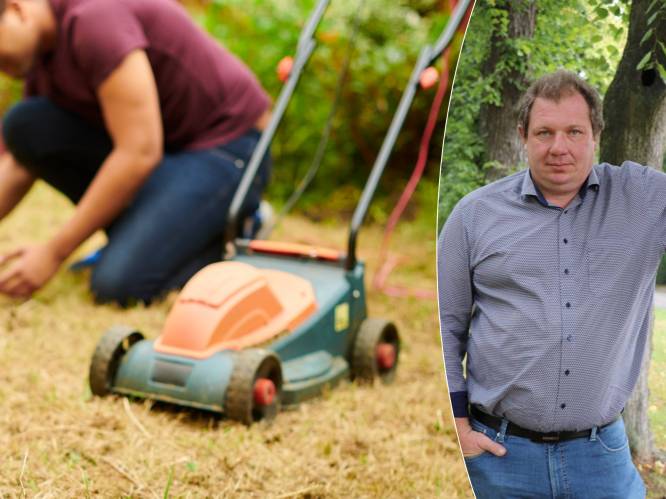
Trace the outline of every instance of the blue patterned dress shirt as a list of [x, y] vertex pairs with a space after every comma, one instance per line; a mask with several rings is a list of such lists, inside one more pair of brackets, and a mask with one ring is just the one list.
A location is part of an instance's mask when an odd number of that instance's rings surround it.
[[[543, 432], [586, 429], [610, 422], [621, 412], [636, 383], [648, 337], [656, 271], [666, 245], [666, 174], [628, 161], [620, 167], [604, 164], [595, 165], [578, 194], [565, 209], [548, 204], [534, 184], [527, 169], [469, 193], [454, 208], [438, 241], [438, 283], [441, 335], [448, 384], [456, 417], [467, 415], [467, 402], [480, 406], [483, 411], [506, 418], [521, 427]], [[462, 367], [466, 355], [466, 374]]]

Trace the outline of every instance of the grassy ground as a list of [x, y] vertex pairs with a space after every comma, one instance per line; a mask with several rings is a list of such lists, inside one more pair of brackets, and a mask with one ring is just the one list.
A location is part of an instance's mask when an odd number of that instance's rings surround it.
[[[322, 397], [280, 415], [272, 426], [257, 425], [249, 429], [207, 414], [118, 398], [92, 399], [87, 384], [88, 363], [99, 337], [110, 325], [121, 323], [135, 326], [152, 338], [159, 333], [169, 302], [130, 310], [94, 305], [88, 293], [85, 276], [62, 272], [38, 296], [22, 304], [0, 299], [0, 399], [3, 409], [0, 415], [0, 493], [7, 497], [162, 497], [168, 494], [174, 497], [472, 497], [453, 432], [442, 370], [435, 301], [387, 297], [375, 292], [369, 292], [370, 315], [392, 318], [399, 326], [405, 343], [397, 380], [391, 387], [364, 387], [346, 383]], [[72, 212], [64, 200], [40, 185], [0, 228], [0, 252], [46, 236]], [[392, 281], [434, 289], [434, 218], [426, 224], [404, 224], [393, 246], [408, 260], [394, 274]], [[344, 248], [345, 231], [335, 226], [320, 226], [292, 217], [281, 231], [291, 240]], [[360, 234], [361, 256], [369, 262], [369, 275], [373, 275], [380, 230], [371, 228]], [[88, 248], [102, 241], [98, 237]]]
[[[63, 272], [32, 300], [21, 304], [0, 298], [0, 379], [0, 401], [4, 409], [0, 415], [0, 495], [4, 497], [152, 497], [244, 497], [472, 497], [455, 440], [441, 366], [435, 301], [387, 297], [373, 290], [369, 291], [370, 315], [394, 319], [399, 326], [405, 343], [397, 380], [393, 386], [363, 387], [348, 383], [292, 411], [282, 413], [271, 426], [258, 425], [249, 429], [210, 415], [146, 402], [128, 402], [122, 398], [92, 399], [87, 384], [88, 363], [100, 334], [113, 323], [134, 325], [149, 336], [157, 336], [173, 296], [164, 303], [127, 310], [93, 304], [87, 290], [86, 276]], [[65, 200], [40, 185], [0, 228], [0, 252], [46, 236], [72, 212]], [[428, 223], [403, 224], [393, 245], [404, 259], [391, 278], [392, 283], [434, 289], [434, 234]], [[666, 450], [666, 311], [657, 310], [651, 378], [651, 416], [657, 446]], [[342, 248], [347, 233], [335, 224], [318, 225], [292, 217], [275, 237]], [[369, 263], [369, 276], [374, 275], [381, 232], [373, 227], [360, 234], [361, 256]], [[661, 461], [641, 471], [650, 487], [649, 497], [666, 497], [666, 475]], [[87, 248], [100, 244], [104, 238], [96, 237]]]
[[655, 328], [653, 340], [653, 352], [650, 376], [650, 399], [651, 403], [650, 410], [650, 416], [656, 444], [659, 448], [666, 449], [666, 310], [662, 309], [655, 309]]
[[[653, 338], [653, 353], [649, 375], [650, 397], [650, 419], [656, 446], [664, 452], [666, 448], [666, 309], [655, 309], [655, 328]], [[666, 466], [663, 460], [657, 460], [654, 466], [647, 467], [644, 471], [644, 476], [650, 487], [650, 497], [659, 498], [666, 498]]]

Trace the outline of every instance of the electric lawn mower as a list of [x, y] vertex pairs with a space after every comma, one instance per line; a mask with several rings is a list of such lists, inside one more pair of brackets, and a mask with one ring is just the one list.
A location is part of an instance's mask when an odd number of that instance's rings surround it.
[[313, 34], [330, 1], [320, 0], [303, 31], [289, 76], [276, 103], [272, 119], [263, 133], [230, 207], [225, 240], [231, 251], [222, 262], [211, 264], [194, 275], [179, 294], [167, 318], [161, 334], [154, 340], [146, 340], [141, 333], [129, 327], [113, 327], [100, 339], [91, 362], [89, 380], [92, 393], [101, 396], [111, 393], [157, 400], [225, 414], [229, 418], [248, 424], [275, 416], [281, 405], [294, 405], [347, 378], [370, 382], [377, 379], [387, 384], [394, 379], [400, 352], [400, 338], [396, 327], [390, 320], [368, 317], [365, 296], [364, 265], [356, 256], [357, 235], [424, 72], [449, 44], [467, 9], [470, 0], [460, 2], [435, 46], [427, 46], [421, 52], [351, 220], [346, 252], [291, 243], [256, 240], [234, 240], [235, 230], [245, 198], [303, 68], [314, 48]]

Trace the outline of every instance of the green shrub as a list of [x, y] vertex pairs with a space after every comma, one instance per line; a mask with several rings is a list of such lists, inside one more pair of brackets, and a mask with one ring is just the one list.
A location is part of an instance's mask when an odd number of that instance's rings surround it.
[[[361, 12], [361, 23], [349, 75], [326, 154], [319, 173], [300, 205], [314, 216], [328, 216], [351, 209], [373, 163], [421, 47], [437, 38], [447, 18], [435, 0], [392, 2], [390, 9], [384, 0], [367, 0]], [[358, 0], [339, 0], [331, 3], [317, 34], [318, 46], [304, 74], [273, 144], [275, 164], [273, 181], [269, 193], [272, 199], [285, 200], [311, 162], [335, 94], [339, 75], [347, 55], [347, 46], [359, 4]], [[315, 2], [284, 0], [226, 0], [210, 2], [196, 15], [204, 27], [250, 66], [271, 95], [278, 96], [281, 84], [275, 76], [277, 61], [294, 52], [300, 31]], [[401, 190], [416, 160], [418, 144], [434, 92], [422, 92], [417, 98], [396, 146], [380, 191], [380, 197], [385, 197], [386, 208]], [[440, 155], [441, 140], [434, 139], [427, 178], [433, 183], [437, 183], [437, 166]], [[443, 131], [443, 118], [435, 136], [441, 138]], [[437, 204], [433, 198], [430, 208], [434, 213]], [[385, 209], [372, 211], [381, 216]]]

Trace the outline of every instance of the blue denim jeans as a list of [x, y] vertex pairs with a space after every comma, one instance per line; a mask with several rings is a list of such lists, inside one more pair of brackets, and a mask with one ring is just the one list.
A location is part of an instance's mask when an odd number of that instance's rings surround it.
[[[106, 230], [109, 241], [92, 273], [91, 288], [98, 301], [114, 301], [124, 304], [137, 300], [147, 302], [169, 290], [180, 287], [199, 269], [222, 258], [222, 237], [230, 204], [246, 165], [259, 139], [259, 131], [251, 130], [244, 135], [226, 144], [206, 150], [190, 151], [169, 150], [141, 188], [132, 202]], [[111, 139], [105, 131], [62, 109], [42, 96], [25, 100], [14, 106], [4, 117], [3, 134], [7, 148], [23, 166], [61, 192], [76, 204], [81, 198], [112, 147]], [[256, 210], [270, 173], [270, 155], [266, 154], [243, 210], [247, 214]]]
[[645, 497], [645, 488], [641, 478], [631, 459], [624, 423], [621, 419], [599, 430], [592, 430], [590, 436], [551, 444], [537, 443], [525, 438], [505, 434], [506, 429], [497, 431], [471, 418], [472, 428], [501, 443], [508, 451], [503, 457], [497, 457], [488, 452], [464, 459], [477, 499], [541, 498], [556, 499], [637, 499]]

